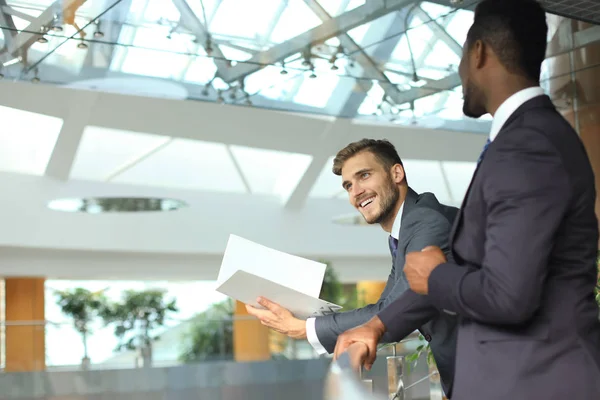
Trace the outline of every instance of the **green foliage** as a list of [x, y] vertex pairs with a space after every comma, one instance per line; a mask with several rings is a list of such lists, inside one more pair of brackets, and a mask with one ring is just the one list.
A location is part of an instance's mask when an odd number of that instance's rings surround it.
[[428, 365], [435, 365], [435, 360], [429, 344], [422, 335], [419, 335], [418, 339], [420, 343], [414, 352], [406, 356], [406, 365], [407, 373], [410, 373], [411, 370], [417, 366], [419, 358], [425, 352]]
[[329, 262], [325, 261], [319, 261], [327, 265], [319, 297], [321, 299], [342, 306], [344, 311], [351, 310], [358, 307], [358, 295], [355, 288], [352, 290], [347, 289], [339, 280], [337, 274]]
[[56, 290], [55, 294], [57, 297], [57, 303], [61, 309], [62, 313], [71, 318], [73, 321], [75, 329], [80, 333], [86, 333], [90, 332], [89, 325], [98, 315], [105, 306], [106, 300], [102, 293], [98, 292], [95, 293], [83, 288], [76, 288], [69, 290]]
[[165, 296], [166, 291], [157, 289], [151, 289], [140, 291], [128, 290], [124, 292], [122, 301], [108, 304], [101, 311], [100, 315], [106, 324], [113, 324], [115, 328], [115, 336], [120, 340], [116, 350], [133, 350], [143, 348], [150, 348], [151, 342], [159, 338], [151, 335], [156, 329], [163, 326], [168, 315], [178, 311], [175, 300], [166, 301]]
[[234, 303], [231, 299], [213, 305], [205, 311], [197, 315], [194, 319], [193, 325], [183, 338], [184, 344], [183, 349], [179, 357], [180, 361], [187, 363], [214, 360], [233, 360], [233, 325]]

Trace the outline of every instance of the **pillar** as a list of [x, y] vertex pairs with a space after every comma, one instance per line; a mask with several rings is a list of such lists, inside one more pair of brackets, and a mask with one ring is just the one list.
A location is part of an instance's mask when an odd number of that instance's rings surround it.
[[269, 360], [271, 356], [269, 345], [269, 329], [261, 324], [259, 320], [249, 315], [246, 310], [244, 303], [236, 301], [233, 326], [233, 336], [234, 358], [237, 361], [258, 361]]
[[382, 281], [361, 281], [356, 284], [359, 306], [363, 306], [369, 304], [373, 304], [377, 302], [382, 294], [386, 284], [386, 282]]
[[[5, 308], [6, 334], [5, 339], [6, 349], [5, 372], [41, 371], [45, 369], [45, 337], [44, 288], [45, 278], [5, 278]], [[19, 322], [24, 323], [19, 326]]]
[[[589, 156], [595, 176], [595, 186], [597, 191], [596, 206], [596, 213], [600, 220], [600, 150], [600, 41], [545, 60], [548, 79], [545, 84], [547, 91], [559, 110], [578, 132]], [[554, 40], [550, 42], [549, 49], [557, 48], [560, 42], [570, 44], [573, 33], [589, 29], [592, 25], [570, 19], [562, 18], [560, 22], [559, 32]]]

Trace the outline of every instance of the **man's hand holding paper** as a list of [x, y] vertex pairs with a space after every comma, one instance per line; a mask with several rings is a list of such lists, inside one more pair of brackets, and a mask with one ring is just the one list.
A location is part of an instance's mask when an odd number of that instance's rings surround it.
[[262, 324], [276, 331], [295, 339], [306, 339], [306, 321], [294, 317], [294, 315], [288, 310], [276, 303], [264, 298], [259, 297], [256, 302], [266, 309], [260, 309], [247, 304], [246, 308], [249, 314], [258, 318]]

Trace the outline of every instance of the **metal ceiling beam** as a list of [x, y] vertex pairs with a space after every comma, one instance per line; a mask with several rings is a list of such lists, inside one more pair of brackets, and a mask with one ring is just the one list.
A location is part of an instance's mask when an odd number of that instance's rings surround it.
[[462, 45], [457, 42], [446, 30], [445, 28], [434, 19], [418, 5], [414, 10], [415, 14], [425, 22], [427, 26], [431, 29], [438, 39], [442, 40], [453, 52], [462, 57]]
[[368, 1], [363, 5], [329, 20], [320, 25], [297, 36], [279, 44], [263, 52], [258, 53], [246, 62], [240, 63], [234, 67], [221, 71], [219, 75], [225, 82], [233, 82], [261, 69], [264, 65], [272, 65], [294, 54], [301, 52], [313, 43], [321, 43], [340, 34], [404, 7], [415, 2], [415, 0], [388, 0], [386, 1]]
[[47, 8], [22, 31], [15, 36], [12, 45], [9, 49], [10, 54], [17, 55], [22, 49], [28, 49], [39, 37], [43, 35], [43, 29], [51, 25], [55, 17], [55, 11], [58, 7], [62, 9], [68, 8], [70, 7], [80, 0], [58, 0]]
[[112, 60], [118, 45], [110, 45], [113, 43], [119, 43], [121, 32], [131, 8], [132, 0], [120, 0], [119, 4], [112, 9], [102, 18], [98, 20], [101, 24], [97, 27], [104, 35], [103, 41], [90, 41], [88, 44], [89, 47], [87, 51], [86, 59], [83, 66], [87, 68], [93, 67], [100, 68], [111, 68]]
[[446, 77], [435, 81], [431, 81], [425, 86], [418, 88], [413, 88], [403, 92], [398, 98], [397, 104], [399, 105], [411, 102], [419, 99], [442, 91], [451, 90], [462, 84], [458, 73], [452, 73]]
[[[198, 43], [206, 49], [206, 45], [207, 41], [210, 36], [208, 31], [204, 24], [200, 20], [189, 6], [186, 0], [172, 0], [173, 3], [178, 10], [180, 14], [181, 23], [194, 34]], [[226, 59], [218, 45], [213, 42], [211, 43], [213, 60], [219, 72], [227, 68]]]
[[[365, 50], [361, 47], [346, 33], [339, 34], [340, 43], [346, 52], [352, 54], [354, 59], [363, 69], [363, 74], [372, 79], [378, 80], [380, 85], [391, 99], [395, 99], [400, 93], [399, 89], [388, 78], [379, 68], [378, 64], [367, 54]], [[324, 22], [331, 20], [332, 18], [322, 6], [315, 0], [304, 0], [314, 13]], [[366, 95], [372, 86], [371, 80], [358, 80], [356, 83]], [[398, 29], [395, 22], [390, 29]], [[384, 35], [383, 39], [390, 36], [389, 32]], [[401, 35], [397, 35], [396, 44]], [[397, 21], [403, 24], [403, 21]]]
[[17, 32], [12, 16], [8, 12], [7, 8], [9, 8], [6, 3], [6, 0], [0, 0], [1, 11], [0, 12], [0, 25], [1, 23], [4, 39], [4, 49], [9, 49], [12, 47], [14, 38]]

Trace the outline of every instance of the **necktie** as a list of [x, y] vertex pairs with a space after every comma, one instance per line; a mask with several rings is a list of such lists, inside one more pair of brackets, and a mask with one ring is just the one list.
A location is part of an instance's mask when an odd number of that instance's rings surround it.
[[390, 235], [388, 241], [389, 239], [389, 245], [391, 253], [394, 259], [396, 258], [398, 246], [398, 240], [393, 237]]
[[479, 165], [483, 159], [484, 156], [486, 151], [487, 151], [489, 144], [490, 146], [491, 140], [488, 138], [479, 157], [477, 161], [477, 165]]

